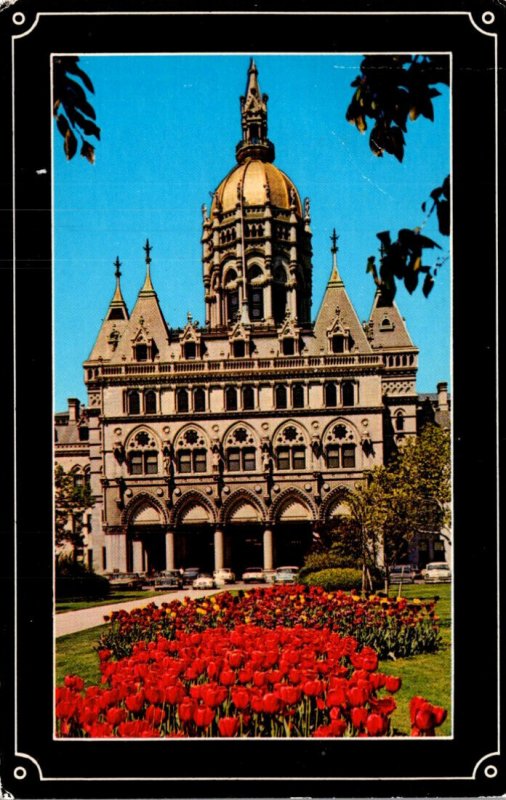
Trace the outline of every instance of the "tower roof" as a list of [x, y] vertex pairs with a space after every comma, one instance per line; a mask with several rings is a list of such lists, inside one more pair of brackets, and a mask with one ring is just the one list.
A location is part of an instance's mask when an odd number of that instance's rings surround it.
[[238, 201], [238, 193], [242, 193], [244, 206], [262, 206], [269, 202], [275, 207], [287, 210], [294, 204], [296, 212], [301, 215], [301, 201], [295, 185], [287, 175], [273, 164], [257, 159], [249, 159], [233, 168], [219, 185], [215, 193], [211, 211], [218, 205], [223, 214], [236, 208]]
[[121, 263], [118, 256], [114, 262], [116, 283], [115, 290], [96, 340], [89, 357], [89, 360], [97, 360], [100, 358], [104, 360], [110, 360], [119, 343], [122, 335], [128, 323], [129, 317], [128, 309], [122, 295], [120, 282], [121, 274], [120, 268]]
[[382, 349], [395, 348], [415, 347], [407, 330], [405, 322], [400, 313], [395, 301], [389, 302], [385, 301], [379, 289], [375, 295], [370, 316], [370, 323], [372, 323], [372, 348], [382, 347]]
[[332, 245], [332, 266], [331, 273], [315, 323], [314, 334], [318, 343], [323, 344], [327, 339], [330, 332], [339, 328], [348, 332], [353, 341], [353, 349], [362, 352], [371, 352], [371, 348], [351, 302], [339, 273], [337, 261], [337, 237], [334, 231], [331, 237]]

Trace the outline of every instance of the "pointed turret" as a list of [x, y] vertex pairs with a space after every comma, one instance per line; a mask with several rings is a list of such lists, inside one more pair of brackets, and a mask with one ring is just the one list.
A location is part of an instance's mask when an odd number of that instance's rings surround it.
[[340, 277], [337, 258], [338, 249], [337, 245], [338, 237], [334, 229], [331, 239], [332, 266], [330, 278], [315, 322], [314, 331], [317, 347], [327, 353], [344, 353], [351, 352], [370, 353], [371, 349], [359, 320], [347, 294], [344, 283]]
[[151, 255], [152, 248], [148, 239], [144, 245], [146, 270], [144, 284], [140, 290], [128, 324], [117, 350], [116, 359], [124, 361], [143, 361], [152, 362], [156, 360], [168, 361], [170, 357], [169, 344], [169, 332], [158, 302], [158, 298], [153, 286], [151, 278]]
[[129, 318], [128, 310], [121, 291], [121, 285], [120, 283], [121, 273], [120, 269], [121, 263], [118, 256], [114, 262], [116, 283], [115, 290], [107, 312], [89, 358], [89, 360], [110, 360], [117, 349], [122, 335], [127, 325]]
[[274, 145], [267, 137], [267, 106], [268, 98], [267, 94], [261, 94], [258, 82], [258, 70], [252, 57], [248, 70], [246, 90], [245, 95], [240, 97], [241, 110], [242, 140], [236, 147], [236, 159], [240, 164], [247, 158], [254, 158], [266, 162], [274, 162], [275, 154]]
[[375, 295], [369, 321], [370, 339], [373, 349], [380, 347], [384, 350], [403, 348], [413, 348], [414, 346], [404, 321], [395, 302], [390, 303], [385, 301], [379, 289]]

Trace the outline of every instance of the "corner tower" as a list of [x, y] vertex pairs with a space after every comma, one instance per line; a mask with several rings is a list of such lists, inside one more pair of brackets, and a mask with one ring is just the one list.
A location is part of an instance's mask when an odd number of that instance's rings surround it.
[[288, 319], [298, 326], [310, 325], [311, 315], [312, 274], [309, 202], [306, 198], [303, 207], [296, 187], [288, 176], [273, 164], [275, 153], [274, 145], [267, 137], [267, 95], [260, 93], [257, 68], [252, 58], [248, 71], [245, 95], [240, 99], [242, 138], [236, 147], [237, 164], [222, 181], [214, 193], [210, 211], [203, 205], [203, 274], [206, 308], [206, 324], [211, 331], [232, 327], [238, 323], [258, 329], [278, 328]]

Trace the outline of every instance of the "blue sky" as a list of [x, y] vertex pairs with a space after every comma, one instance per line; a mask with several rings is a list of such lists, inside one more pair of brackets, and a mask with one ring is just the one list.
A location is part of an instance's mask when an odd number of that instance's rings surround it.
[[[421, 225], [425, 218], [420, 205], [449, 172], [449, 93], [444, 86], [435, 102], [435, 123], [422, 118], [408, 124], [407, 144], [402, 164], [389, 155], [379, 159], [368, 150], [368, 132], [362, 136], [344, 118], [353, 91], [350, 84], [358, 72], [361, 55], [273, 56], [258, 53], [228, 56], [81, 56], [80, 64], [95, 84], [93, 103], [102, 135], [96, 149], [96, 162], [93, 166], [78, 155], [66, 162], [59, 133], [54, 134], [54, 235], [55, 409], [64, 410], [69, 396], [86, 400], [81, 363], [88, 357], [115, 288], [113, 261], [118, 255], [122, 263], [122, 290], [130, 311], [144, 279], [144, 243], [148, 237], [153, 247], [152, 278], [164, 314], [173, 328], [185, 324], [187, 310], [203, 323], [204, 309], [201, 264], [201, 204], [210, 204], [210, 194], [235, 163], [235, 145], [241, 138], [239, 96], [244, 93], [250, 54], [256, 56], [261, 90], [269, 95], [269, 137], [276, 146], [276, 163], [297, 185], [301, 198], [310, 197], [313, 238], [313, 319], [317, 312], [331, 269], [330, 235], [334, 226], [340, 237], [338, 257], [341, 275], [361, 321], [369, 317], [375, 286], [365, 270], [368, 256], [378, 254], [377, 232]], [[401, 285], [395, 298], [415, 344], [420, 350], [417, 386], [419, 392], [434, 392], [437, 381], [450, 381], [450, 306], [451, 268], [449, 259], [438, 273], [434, 289], [427, 300], [418, 289], [411, 297]], [[435, 216], [426, 223], [424, 233], [441, 244], [443, 257], [448, 255], [449, 239], [438, 234]], [[433, 263], [437, 256], [427, 251], [426, 263]]]

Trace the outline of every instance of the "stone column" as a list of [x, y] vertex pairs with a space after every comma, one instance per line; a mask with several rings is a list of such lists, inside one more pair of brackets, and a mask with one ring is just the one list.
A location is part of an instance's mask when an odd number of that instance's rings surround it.
[[118, 567], [120, 572], [127, 572], [127, 536], [126, 532], [118, 536]]
[[263, 534], [263, 565], [264, 569], [273, 569], [273, 539], [272, 530], [269, 528], [265, 528]]
[[133, 572], [140, 573], [144, 571], [143, 566], [143, 544], [141, 540], [135, 540], [132, 542], [133, 556]]
[[174, 530], [167, 530], [165, 536], [166, 562], [166, 569], [169, 570], [175, 569], [174, 550]]
[[214, 532], [214, 552], [215, 570], [223, 568], [224, 564], [224, 537], [223, 532], [220, 528], [216, 528]]

